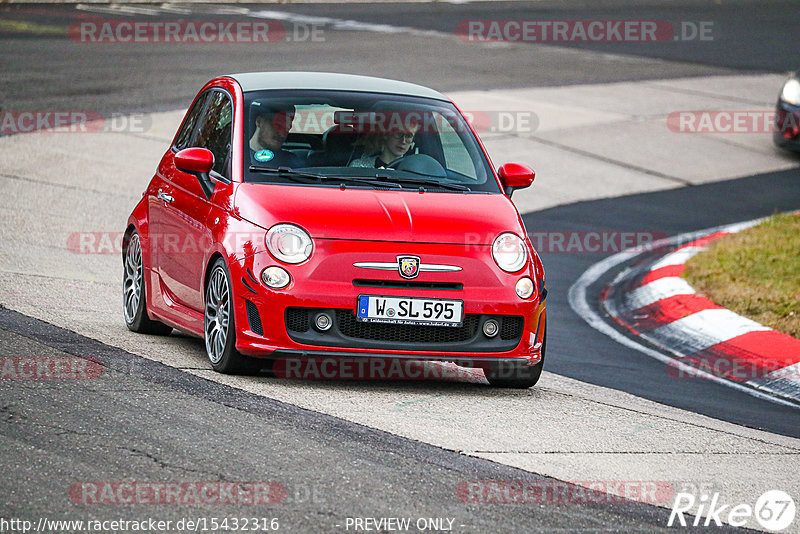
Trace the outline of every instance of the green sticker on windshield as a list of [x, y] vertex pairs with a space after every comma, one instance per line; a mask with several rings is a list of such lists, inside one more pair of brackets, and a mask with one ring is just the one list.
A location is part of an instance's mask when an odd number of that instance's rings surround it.
[[260, 162], [265, 162], [269, 161], [274, 158], [274, 152], [268, 149], [264, 149], [259, 151], [254, 154], [254, 159]]

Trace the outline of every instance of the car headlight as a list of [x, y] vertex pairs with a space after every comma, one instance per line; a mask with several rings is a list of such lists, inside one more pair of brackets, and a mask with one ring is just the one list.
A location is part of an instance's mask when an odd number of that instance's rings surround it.
[[515, 234], [511, 233], [502, 233], [494, 241], [492, 247], [492, 255], [494, 260], [501, 269], [507, 272], [516, 272], [520, 270], [525, 266], [527, 259], [527, 251], [523, 240]]
[[800, 105], [800, 81], [796, 78], [792, 78], [787, 81], [784, 85], [781, 95], [781, 100], [794, 105]]
[[268, 250], [275, 258], [286, 263], [295, 264], [303, 262], [310, 257], [313, 250], [313, 243], [311, 237], [302, 229], [297, 226], [290, 224], [277, 224], [269, 229], [265, 238], [265, 242]]
[[528, 277], [521, 277], [517, 282], [515, 288], [516, 294], [522, 299], [527, 299], [533, 294], [534, 290], [534, 285], [532, 280]]
[[264, 269], [261, 274], [261, 278], [264, 284], [273, 289], [281, 289], [287, 286], [291, 282], [291, 278], [287, 271], [278, 266], [271, 266]]

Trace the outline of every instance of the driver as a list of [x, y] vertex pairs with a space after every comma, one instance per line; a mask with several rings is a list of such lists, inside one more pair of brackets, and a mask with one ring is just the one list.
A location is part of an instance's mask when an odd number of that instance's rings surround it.
[[251, 161], [258, 165], [265, 165], [272, 168], [283, 167], [295, 168], [304, 166], [303, 160], [295, 154], [282, 148], [291, 128], [295, 113], [295, 106], [286, 104], [279, 104], [265, 105], [256, 101], [254, 105], [255, 121], [255, 131], [249, 141]]
[[355, 167], [384, 168], [396, 160], [406, 155], [413, 143], [415, 134], [419, 129], [419, 124], [409, 126], [409, 130], [392, 133], [368, 133], [356, 142], [364, 147], [364, 155], [352, 161], [348, 166]]

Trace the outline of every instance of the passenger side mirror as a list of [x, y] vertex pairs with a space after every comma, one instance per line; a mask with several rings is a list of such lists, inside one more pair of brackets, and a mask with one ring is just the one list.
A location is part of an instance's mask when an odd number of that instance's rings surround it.
[[503, 186], [505, 194], [510, 197], [516, 189], [523, 189], [532, 185], [535, 177], [535, 172], [530, 168], [524, 165], [515, 163], [506, 163], [498, 169], [499, 178]]
[[175, 166], [179, 171], [196, 176], [201, 186], [206, 197], [210, 198], [214, 188], [214, 184], [209, 175], [214, 163], [214, 155], [209, 149], [194, 147], [181, 150], [174, 155], [174, 162]]

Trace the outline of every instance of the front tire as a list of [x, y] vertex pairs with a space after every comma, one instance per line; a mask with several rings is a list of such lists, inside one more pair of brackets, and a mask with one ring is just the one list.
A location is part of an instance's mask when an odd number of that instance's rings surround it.
[[123, 312], [127, 328], [132, 331], [145, 334], [160, 335], [171, 334], [172, 328], [158, 321], [149, 318], [146, 307], [146, 290], [144, 281], [142, 253], [140, 240], [138, 232], [134, 231], [128, 240], [125, 252], [123, 280]]
[[227, 267], [223, 259], [219, 258], [212, 266], [205, 294], [204, 335], [207, 356], [212, 367], [215, 371], [226, 374], [248, 374], [258, 371], [261, 366], [256, 360], [242, 355], [235, 349], [236, 334], [233, 310], [232, 292], [230, 278]]
[[543, 368], [545, 356], [547, 333], [545, 321], [545, 329], [540, 362], [533, 366], [523, 366], [515, 363], [503, 362], [492, 363], [485, 372], [486, 377], [490, 385], [498, 388], [521, 389], [526, 389], [532, 387], [539, 381]]

